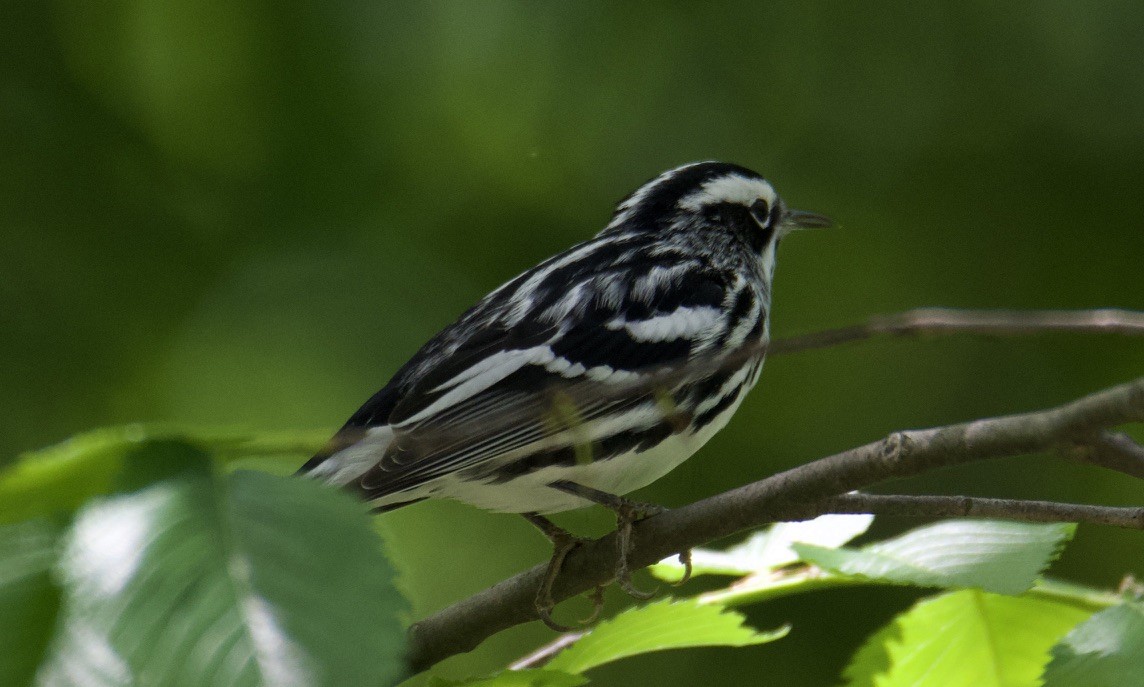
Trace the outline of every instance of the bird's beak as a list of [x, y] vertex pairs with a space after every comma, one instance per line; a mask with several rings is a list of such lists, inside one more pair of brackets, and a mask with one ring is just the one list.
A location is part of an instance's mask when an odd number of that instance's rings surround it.
[[783, 224], [791, 231], [799, 229], [824, 228], [832, 227], [834, 224], [833, 220], [823, 215], [811, 212], [796, 210], [788, 210], [783, 219]]

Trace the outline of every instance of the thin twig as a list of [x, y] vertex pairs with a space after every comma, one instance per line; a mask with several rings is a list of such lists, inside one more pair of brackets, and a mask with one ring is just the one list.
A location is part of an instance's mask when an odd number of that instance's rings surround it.
[[883, 335], [907, 336], [962, 334], [997, 335], [1031, 335], [1049, 332], [1085, 332], [1144, 336], [1144, 312], [1116, 309], [1079, 310], [1075, 311], [1055, 310], [1014, 311], [1010, 310], [966, 310], [935, 308], [920, 308], [896, 314], [874, 316], [861, 324], [776, 340], [770, 343], [767, 350], [773, 356], [833, 346]]
[[[1144, 421], [1144, 377], [1052, 409], [928, 429], [899, 432], [881, 440], [802, 465], [762, 480], [644, 520], [633, 531], [634, 548], [628, 559], [633, 568], [647, 566], [672, 554], [773, 521], [807, 519], [823, 512], [822, 501], [892, 479], [914, 475], [945, 466], [1043, 451], [1126, 423]], [[536, 619], [534, 597], [546, 567], [541, 564], [432, 615], [411, 627], [408, 663], [417, 672], [453, 655], [471, 650], [489, 636], [513, 626]], [[614, 573], [616, 541], [614, 533], [572, 550], [552, 591], [554, 600], [562, 600], [608, 582]]]
[[554, 640], [546, 644], [535, 651], [521, 658], [509, 665], [508, 670], [521, 670], [538, 667], [546, 663], [561, 651], [573, 644], [585, 635], [585, 632], [569, 632], [560, 635]]
[[824, 499], [819, 505], [828, 513], [864, 513], [913, 517], [970, 517], [993, 518], [1030, 522], [1075, 522], [1144, 530], [1144, 507], [1113, 507], [1028, 500], [986, 498], [965, 496], [903, 495], [882, 495], [851, 493]]
[[1126, 434], [1115, 432], [1101, 432], [1079, 440], [1073, 445], [1064, 449], [1065, 455], [1077, 461], [1118, 471], [1139, 479], [1144, 479], [1144, 447], [1138, 444]]

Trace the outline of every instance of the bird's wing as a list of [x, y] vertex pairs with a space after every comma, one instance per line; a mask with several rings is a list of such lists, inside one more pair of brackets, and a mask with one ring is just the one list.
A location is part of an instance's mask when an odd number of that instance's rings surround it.
[[[564, 290], [564, 300], [549, 307], [567, 308], [560, 318], [538, 308], [506, 328], [488, 327], [408, 388], [386, 417], [395, 438], [377, 464], [362, 476], [360, 486], [370, 498], [407, 490], [446, 474], [481, 466], [495, 467], [531, 453], [568, 447], [600, 437], [591, 435], [626, 429], [615, 417], [638, 411], [669, 413], [655, 408], [657, 389], [649, 389], [647, 379], [664, 373], [664, 369], [683, 369], [713, 346], [729, 325], [726, 314], [740, 296], [716, 271], [678, 270], [652, 286], [624, 274], [623, 293], [617, 293], [615, 283], [600, 274]], [[668, 390], [687, 380], [676, 376]]]

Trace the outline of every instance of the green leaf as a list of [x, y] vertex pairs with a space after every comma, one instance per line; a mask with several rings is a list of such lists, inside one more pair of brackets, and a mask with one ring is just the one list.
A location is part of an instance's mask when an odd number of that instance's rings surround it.
[[875, 678], [889, 672], [891, 663], [888, 647], [891, 642], [901, 642], [901, 628], [898, 621], [906, 616], [902, 614], [894, 621], [887, 624], [868, 637], [863, 644], [852, 656], [850, 661], [843, 672], [843, 677], [847, 680], [846, 687], [876, 687]]
[[1052, 659], [1044, 674], [1044, 687], [1139, 687], [1144, 676], [1144, 603], [1127, 603], [1099, 612], [1070, 631], [1052, 650]]
[[[808, 521], [777, 523], [755, 533], [742, 543], [722, 551], [699, 548], [692, 550], [692, 575], [713, 574], [741, 576], [771, 570], [797, 562], [800, 557], [790, 546], [797, 542], [832, 548], [840, 546], [867, 531], [875, 516], [864, 514], [827, 514]], [[654, 565], [649, 569], [656, 577], [673, 582], [681, 581], [685, 567], [673, 556]]]
[[71, 684], [78, 674], [91, 684], [118, 684], [130, 679], [138, 684], [221, 685], [380, 685], [396, 683], [403, 675], [404, 633], [399, 619], [407, 607], [392, 585], [393, 573], [370, 526], [365, 508], [349, 497], [310, 481], [245, 472], [222, 478], [208, 455], [184, 443], [144, 443], [126, 462], [130, 477], [167, 475], [134, 491], [89, 504], [78, 513], [60, 566], [68, 595], [66, 620], [52, 660], [43, 673], [45, 684]]
[[856, 654], [844, 672], [848, 687], [1028, 687], [1035, 686], [1048, 658], [1050, 647], [1073, 626], [1088, 617], [1088, 613], [1071, 605], [1033, 598], [1001, 596], [975, 590], [965, 590], [945, 594], [922, 601], [893, 620], [889, 626], [874, 634]]
[[213, 458], [222, 462], [269, 463], [269, 457], [278, 456], [277, 464], [283, 463], [282, 457], [289, 459], [290, 471], [301, 462], [299, 457], [310, 454], [321, 442], [325, 432], [258, 433], [229, 430], [195, 430], [173, 426], [149, 426], [139, 424], [100, 429], [73, 437], [57, 445], [23, 455], [0, 471], [0, 523], [15, 522], [56, 513], [73, 511], [89, 499], [112, 492], [127, 455], [149, 442], [172, 440], [185, 441], [211, 449]]
[[435, 677], [429, 680], [428, 687], [577, 687], [589, 682], [584, 676], [546, 669], [530, 669], [517, 671], [507, 670], [491, 677], [477, 678], [461, 681], [453, 681]]
[[804, 560], [834, 573], [902, 584], [950, 588], [974, 587], [1002, 594], [1019, 594], [1029, 589], [1075, 531], [1074, 524], [1038, 524], [976, 520], [944, 521], [913, 530], [899, 537], [858, 549], [829, 549], [803, 544], [793, 544], [794, 548]]
[[29, 684], [51, 640], [60, 601], [60, 590], [52, 578], [51, 571], [56, 559], [58, 530], [45, 521], [30, 521], [0, 528], [0, 619], [0, 685], [13, 686]]
[[92, 496], [108, 493], [125, 455], [142, 438], [142, 429], [138, 427], [124, 427], [96, 431], [75, 437], [61, 444], [24, 455], [0, 472], [0, 522], [13, 522], [51, 514], [57, 512], [70, 512]]
[[625, 611], [610, 620], [603, 622], [551, 661], [546, 668], [573, 673], [579, 673], [621, 658], [662, 650], [706, 646], [746, 646], [774, 641], [784, 636], [789, 631], [786, 627], [770, 632], [759, 632], [743, 624], [743, 616], [715, 605], [701, 604], [694, 600], [675, 601], [667, 599]]

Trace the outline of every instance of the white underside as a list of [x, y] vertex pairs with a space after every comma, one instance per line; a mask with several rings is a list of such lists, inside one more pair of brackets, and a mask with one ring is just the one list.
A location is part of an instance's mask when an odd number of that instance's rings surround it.
[[[616, 495], [623, 495], [648, 485], [668, 473], [699, 450], [712, 436], [726, 425], [742, 398], [741, 392], [738, 400], [695, 435], [685, 433], [671, 436], [652, 448], [639, 453], [631, 452], [607, 459], [580, 465], [547, 467], [522, 475], [507, 482], [490, 484], [460, 480], [456, 475], [449, 475], [424, 486], [434, 497], [454, 499], [489, 511], [520, 513], [524, 512], [553, 513], [576, 509], [592, 505], [592, 501], [549, 487], [552, 482], [565, 480]], [[408, 500], [409, 491], [394, 501]]]

